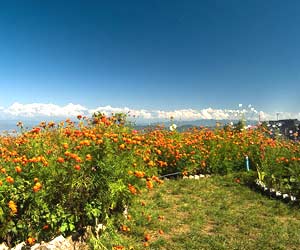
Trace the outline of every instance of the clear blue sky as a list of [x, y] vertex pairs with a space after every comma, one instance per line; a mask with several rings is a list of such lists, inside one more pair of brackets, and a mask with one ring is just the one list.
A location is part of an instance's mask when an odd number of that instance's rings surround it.
[[16, 102], [25, 104], [34, 103], [52, 103], [58, 105], [65, 105], [69, 103], [79, 104], [89, 108], [108, 105], [119, 107], [170, 110], [187, 108], [200, 109], [210, 107], [218, 109], [235, 108], [239, 103], [252, 104], [259, 110], [270, 112], [300, 112], [300, 1], [296, 0], [234, 0], [200, 0], [191, 1], [168, 0], [88, 1], [39, 0], [15, 1], [0, 1], [0, 106], [7, 107]]

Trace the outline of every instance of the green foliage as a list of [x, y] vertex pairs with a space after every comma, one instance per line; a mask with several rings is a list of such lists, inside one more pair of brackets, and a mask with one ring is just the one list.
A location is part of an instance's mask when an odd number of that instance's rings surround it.
[[[64, 124], [60, 124], [55, 128], [48, 126], [42, 129], [26, 131], [17, 138], [9, 138], [12, 142], [2, 151], [1, 168], [4, 178], [10, 177], [14, 179], [10, 182], [2, 179], [0, 189], [0, 201], [1, 205], [0, 216], [0, 238], [10, 244], [15, 244], [30, 237], [40, 240], [48, 240], [60, 233], [66, 235], [88, 225], [95, 225], [96, 220], [103, 223], [114, 214], [122, 213], [125, 206], [129, 204], [133, 196], [128, 189], [128, 184], [137, 185], [146, 185], [141, 180], [129, 173], [135, 170], [134, 164], [138, 163], [140, 168], [143, 168], [143, 161], [133, 154], [135, 145], [126, 145], [128, 149], [122, 147], [124, 136], [131, 133], [131, 129], [123, 126], [123, 116], [108, 118], [102, 116], [100, 121], [91, 125], [81, 120], [77, 127], [73, 122], [68, 121]], [[9, 201], [14, 202], [17, 211], [13, 212], [8, 205]], [[152, 169], [149, 173], [155, 173]], [[20, 168], [19, 172], [14, 169]]]
[[[135, 131], [127, 121], [127, 114], [116, 114], [110, 118], [98, 112], [90, 120], [79, 116], [77, 124], [69, 120], [56, 124], [43, 122], [37, 127], [27, 131], [23, 129], [19, 136], [0, 136], [0, 238], [11, 246], [30, 237], [39, 240], [47, 240], [61, 233], [67, 235], [89, 225], [95, 225], [96, 221], [106, 224], [113, 220], [116, 224], [125, 208], [133, 202], [135, 197], [163, 182], [157, 176], [175, 173], [190, 174], [211, 174], [226, 175], [244, 172], [246, 177], [241, 180], [246, 184], [254, 182], [254, 176], [262, 181], [269, 187], [300, 197], [300, 143], [270, 138], [266, 129], [262, 126], [255, 129], [244, 129], [242, 122], [239, 130], [229, 126], [224, 129], [197, 128], [181, 133], [175, 130], [169, 131], [159, 128], [147, 131]], [[249, 158], [251, 172], [246, 174], [245, 157]]]

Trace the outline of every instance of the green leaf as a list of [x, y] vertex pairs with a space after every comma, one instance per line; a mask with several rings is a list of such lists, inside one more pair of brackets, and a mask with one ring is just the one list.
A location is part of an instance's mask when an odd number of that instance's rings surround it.
[[60, 230], [62, 233], [67, 231], [69, 227], [68, 225], [69, 224], [65, 222], [63, 223], [62, 224], [60, 228]]
[[72, 231], [75, 229], [75, 225], [73, 223], [69, 223], [69, 230]]

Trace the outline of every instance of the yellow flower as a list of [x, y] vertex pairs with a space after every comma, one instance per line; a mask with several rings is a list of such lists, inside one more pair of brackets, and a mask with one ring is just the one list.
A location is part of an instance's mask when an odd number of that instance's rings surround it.
[[11, 214], [13, 214], [13, 215], [17, 213], [18, 209], [17, 211], [17, 206], [14, 201], [10, 200], [8, 204], [8, 205], [11, 210]]

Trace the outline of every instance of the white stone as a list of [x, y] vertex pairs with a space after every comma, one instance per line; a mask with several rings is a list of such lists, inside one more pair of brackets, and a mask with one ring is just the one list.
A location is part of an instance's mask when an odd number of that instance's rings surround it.
[[128, 214], [128, 206], [125, 205], [124, 208], [123, 214], [126, 218]]
[[199, 175], [200, 178], [204, 178], [206, 176], [202, 174]]
[[25, 242], [21, 242], [23, 243], [20, 243], [13, 248], [11, 249], [14, 250], [22, 250], [22, 247], [26, 245]]
[[39, 248], [41, 245], [42, 244], [36, 243], [35, 245], [31, 246], [30, 250], [31, 248], [31, 250], [35, 250]]
[[195, 175], [194, 178], [198, 180], [200, 177], [199, 175]]
[[41, 249], [46, 250], [64, 249], [72, 249], [73, 246], [69, 240], [65, 238], [61, 235], [60, 235], [48, 243], [43, 244], [38, 247], [37, 250]]
[[5, 245], [7, 244], [3, 243], [0, 245], [0, 250], [8, 250], [9, 248]]
[[186, 176], [183, 176], [183, 179], [190, 179]]
[[287, 194], [283, 194], [283, 197], [284, 199], [289, 197], [289, 195]]
[[190, 174], [189, 179], [194, 179], [195, 178], [192, 174], [191, 176]]

